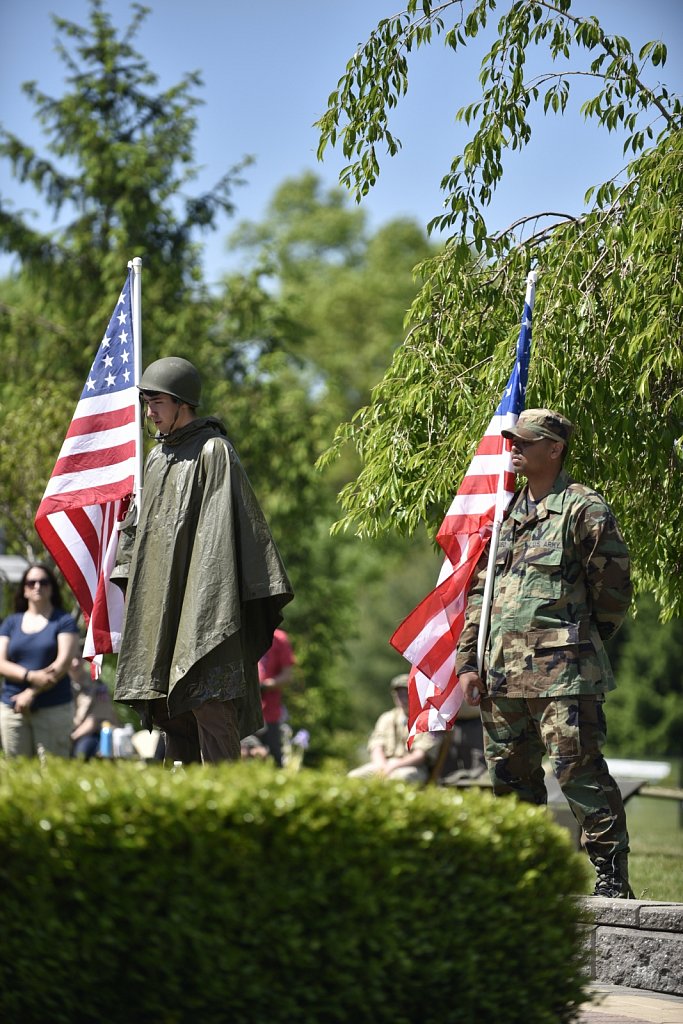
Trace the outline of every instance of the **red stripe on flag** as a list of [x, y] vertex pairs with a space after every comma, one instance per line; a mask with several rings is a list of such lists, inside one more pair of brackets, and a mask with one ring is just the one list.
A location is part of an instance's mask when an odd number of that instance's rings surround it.
[[[90, 626], [95, 650], [100, 654], [112, 653], [113, 649], [107, 593], [109, 582], [101, 570], [98, 574], [97, 590], [94, 597], [91, 622]], [[102, 555], [106, 550], [112, 534], [116, 527], [114, 511], [114, 506], [110, 505], [106, 508], [104, 517], [102, 543]]]
[[135, 405], [129, 405], [120, 409], [98, 412], [72, 420], [66, 434], [66, 438], [88, 434], [92, 434], [135, 423]]
[[92, 560], [95, 565], [99, 564], [101, 551], [101, 541], [100, 536], [90, 517], [86, 512], [84, 508], [76, 508], [68, 513], [69, 520], [80, 536], [81, 540], [85, 545]]
[[477, 456], [487, 455], [492, 456], [499, 455], [504, 451], [510, 451], [510, 441], [503, 438], [500, 433], [486, 433], [480, 441], [476, 451]]
[[[439, 712], [439, 728], [451, 728], [461, 702], [461, 696], [456, 689], [455, 659], [458, 641], [464, 624], [464, 612], [469, 585], [478, 561], [489, 539], [501, 478], [507, 502], [514, 491], [515, 475], [507, 470], [508, 447], [499, 436], [486, 434], [482, 440], [468, 472], [437, 534], [437, 538], [451, 565], [451, 571], [400, 625], [389, 642], [424, 676], [429, 692], [422, 700], [415, 676], [409, 684], [410, 744], [415, 734], [429, 729], [431, 712]], [[483, 474], [478, 471], [481, 467], [478, 456], [498, 456], [498, 469], [492, 464], [490, 473]], [[476, 513], [458, 511], [468, 505], [477, 507]], [[454, 710], [444, 717], [443, 708]]]
[[37, 513], [36, 520], [59, 511], [67, 511], [77, 505], [82, 508], [100, 505], [127, 497], [134, 489], [135, 483], [133, 475], [130, 474], [123, 478], [101, 487], [91, 487], [84, 489], [59, 493], [43, 499]]
[[452, 564], [457, 566], [468, 554], [473, 544], [479, 544], [480, 539], [485, 543], [490, 536], [494, 502], [491, 503], [487, 516], [447, 516], [444, 521], [437, 535], [437, 540], [441, 547], [446, 553]]
[[110, 448], [105, 448], [81, 451], [58, 459], [52, 474], [53, 477], [82, 472], [89, 470], [112, 466], [126, 461], [135, 456], [136, 446], [134, 439]]
[[486, 475], [468, 476], [464, 479], [462, 484], [457, 495], [477, 495], [481, 494], [490, 495], [495, 499], [500, 472]]

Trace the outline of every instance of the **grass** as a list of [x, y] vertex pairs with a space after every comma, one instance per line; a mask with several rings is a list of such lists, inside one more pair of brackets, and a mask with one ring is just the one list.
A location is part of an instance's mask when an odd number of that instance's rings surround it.
[[[630, 882], [636, 898], [668, 902], [683, 902], [683, 803], [677, 799], [636, 795], [627, 800], [626, 812], [630, 843], [629, 870]], [[668, 757], [673, 766], [669, 776], [656, 784], [665, 788], [683, 788], [683, 762]], [[573, 843], [578, 844], [578, 829], [564, 800], [560, 807], [559, 823], [570, 828]], [[595, 873], [584, 852], [586, 871], [585, 894], [592, 894], [595, 883]]]
[[[683, 902], [683, 803], [674, 799], [636, 795], [626, 802], [627, 825], [629, 832], [631, 852], [629, 858], [630, 882], [636, 898], [649, 900]], [[677, 786], [681, 771], [674, 766], [674, 771], [658, 785], [671, 788]], [[594, 877], [591, 870], [585, 892], [592, 892]]]
[[683, 902], [683, 809], [678, 801], [650, 797], [636, 796], [627, 803], [627, 820], [631, 843], [630, 868], [631, 884], [637, 898]]

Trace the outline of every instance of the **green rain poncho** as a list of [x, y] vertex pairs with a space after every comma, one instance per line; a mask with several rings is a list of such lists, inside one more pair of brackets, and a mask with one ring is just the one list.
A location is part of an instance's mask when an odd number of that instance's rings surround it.
[[172, 717], [212, 699], [239, 701], [241, 736], [252, 733], [262, 725], [257, 662], [271, 645], [273, 632], [282, 619], [281, 610], [293, 597], [291, 585], [263, 514], [244, 471], [220, 421], [212, 417], [196, 419], [163, 439], [147, 460], [138, 526], [133, 527], [134, 509], [124, 525], [117, 566], [111, 578], [127, 589], [126, 609], [114, 698], [137, 709], [145, 726], [150, 724], [148, 701], [165, 697]]

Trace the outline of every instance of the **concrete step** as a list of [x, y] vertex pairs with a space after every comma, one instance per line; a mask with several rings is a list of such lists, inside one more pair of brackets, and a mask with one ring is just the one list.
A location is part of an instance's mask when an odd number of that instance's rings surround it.
[[[590, 978], [593, 982], [679, 997], [683, 1009], [683, 903], [636, 900], [623, 900], [594, 897], [579, 897], [589, 910], [594, 922], [587, 930]], [[679, 1020], [683, 1024], [683, 1012]]]

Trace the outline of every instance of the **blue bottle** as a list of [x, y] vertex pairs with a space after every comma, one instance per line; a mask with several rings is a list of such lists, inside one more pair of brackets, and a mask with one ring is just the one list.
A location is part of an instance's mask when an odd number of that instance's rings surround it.
[[112, 758], [113, 754], [113, 730], [111, 724], [107, 721], [103, 721], [100, 731], [99, 746], [99, 756], [103, 758]]

